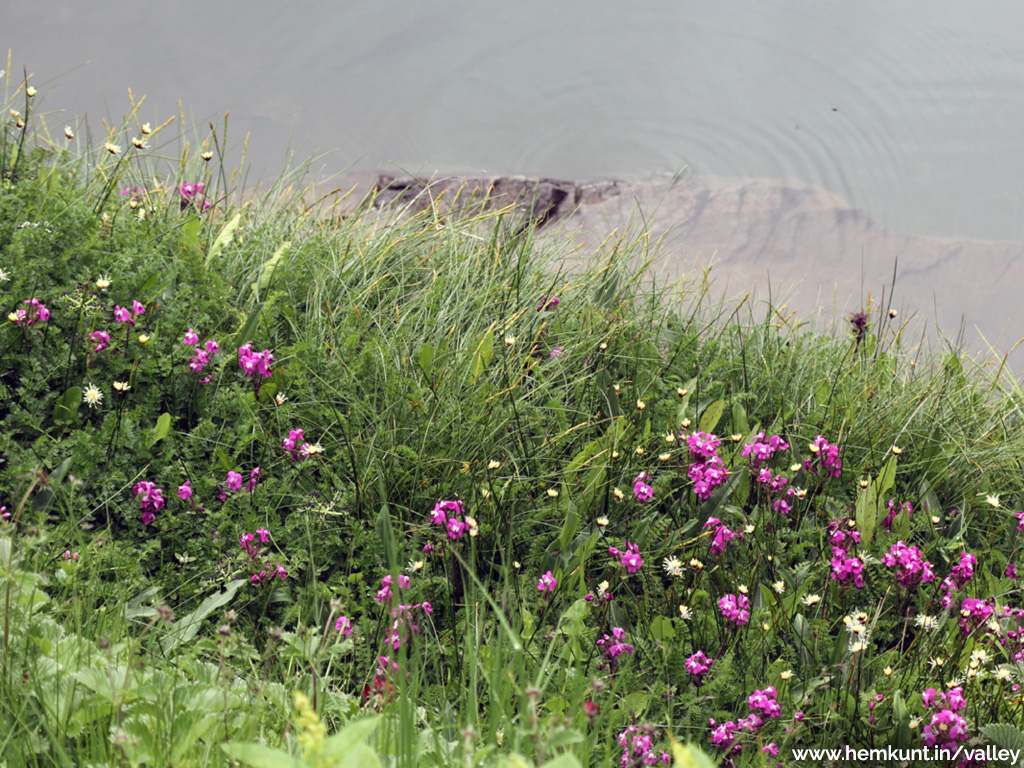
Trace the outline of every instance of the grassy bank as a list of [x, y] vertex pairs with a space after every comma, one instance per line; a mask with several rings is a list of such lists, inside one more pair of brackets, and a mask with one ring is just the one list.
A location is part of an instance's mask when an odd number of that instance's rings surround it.
[[1023, 637], [1020, 633], [1021, 394], [1009, 377], [987, 374], [954, 348], [925, 358], [904, 347], [901, 321], [877, 306], [830, 333], [817, 333], [764, 304], [726, 312], [701, 282], [654, 290], [627, 240], [609, 243], [586, 264], [563, 271], [560, 256], [496, 210], [410, 218], [363, 208], [340, 216], [333, 196], [311, 205], [287, 177], [259, 196], [239, 194], [245, 179], [222, 166], [223, 128], [191, 139], [173, 123], [147, 127], [139, 107], [106, 136], [83, 142], [84, 124], [48, 130], [24, 84], [8, 86], [0, 143], [0, 295], [8, 318], [0, 328], [0, 596], [3, 607], [0, 766], [491, 765], [789, 764], [794, 747], [962, 745], [987, 733], [1002, 747], [1020, 743]]

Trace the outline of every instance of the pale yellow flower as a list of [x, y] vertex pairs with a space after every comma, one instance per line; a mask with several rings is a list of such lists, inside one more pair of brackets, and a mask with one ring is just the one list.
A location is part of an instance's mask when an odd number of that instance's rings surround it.
[[115, 155], [120, 154], [122, 150], [120, 146], [113, 142], [108, 140], [104, 145], [105, 150], [111, 154]]
[[69, 140], [74, 139], [75, 135], [70, 125], [64, 127], [64, 131], [65, 137]]

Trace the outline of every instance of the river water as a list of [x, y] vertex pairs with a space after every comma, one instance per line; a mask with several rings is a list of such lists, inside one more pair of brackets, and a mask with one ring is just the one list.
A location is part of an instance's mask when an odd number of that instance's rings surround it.
[[[734, 0], [728, 3], [673, 0], [496, 3], [477, 0], [279, 1], [176, 0], [159, 4], [62, 0], [4, 0], [0, 20], [16, 74], [26, 65], [48, 108], [86, 116], [93, 133], [102, 133], [101, 118], [128, 111], [127, 90], [148, 95], [141, 117], [155, 123], [178, 112], [179, 101], [197, 126], [230, 110], [235, 153], [248, 132], [250, 163], [275, 175], [290, 150], [299, 158], [330, 150], [316, 167], [329, 174], [349, 168], [370, 172], [521, 174], [585, 180], [609, 177], [644, 179], [670, 175], [796, 179], [830, 191], [894, 234], [1024, 243], [1024, 3], [996, 2], [857, 0]], [[58, 130], [67, 117], [50, 116]]]

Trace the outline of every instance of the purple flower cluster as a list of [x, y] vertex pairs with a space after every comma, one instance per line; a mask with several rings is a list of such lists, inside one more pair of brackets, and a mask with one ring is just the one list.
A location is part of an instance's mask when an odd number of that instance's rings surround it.
[[273, 373], [269, 367], [274, 361], [274, 357], [269, 349], [265, 349], [261, 352], [253, 352], [251, 342], [247, 342], [246, 344], [238, 348], [239, 366], [246, 374], [251, 376], [260, 375], [268, 379]]
[[977, 561], [976, 555], [965, 552], [961, 552], [959, 563], [951, 571], [951, 575], [942, 581], [941, 588], [943, 593], [940, 603], [945, 608], [953, 604], [953, 594], [972, 579]]
[[710, 546], [710, 552], [713, 554], [719, 554], [723, 552], [730, 541], [739, 536], [742, 540], [742, 534], [738, 534], [731, 530], [717, 518], [710, 516], [703, 527], [703, 529], [712, 528], [715, 533]]
[[914, 588], [923, 583], [934, 581], [935, 577], [931, 569], [931, 563], [923, 559], [922, 554], [916, 546], [909, 546], [900, 540], [893, 545], [888, 553], [882, 556], [882, 562], [888, 567], [897, 567], [897, 578], [901, 586], [908, 589]]
[[[261, 545], [269, 543], [270, 535], [268, 529], [260, 528], [254, 533], [245, 533], [240, 537], [239, 544], [242, 550], [246, 553], [250, 566], [253, 570], [250, 581], [256, 587], [265, 581], [278, 577], [283, 582], [287, 576], [287, 569], [278, 562], [271, 563], [268, 559], [262, 568], [255, 564], [259, 555]], [[260, 568], [257, 572], [256, 568]]]
[[406, 644], [413, 634], [419, 634], [419, 627], [417, 620], [419, 614], [429, 615], [433, 612], [430, 602], [424, 602], [408, 605], [400, 604], [392, 610], [393, 622], [387, 633], [385, 641], [396, 651]]
[[851, 580], [856, 587], [860, 588], [864, 587], [863, 576], [863, 560], [849, 551], [862, 540], [860, 534], [856, 529], [854, 520], [844, 517], [840, 517], [830, 523], [832, 553], [830, 564], [832, 569], [831, 578], [840, 582]]
[[774, 435], [766, 439], [764, 432], [758, 432], [754, 439], [755, 443], [746, 443], [740, 454], [744, 457], [749, 457], [749, 463], [751, 470], [758, 470], [766, 463], [771, 460], [776, 453], [787, 451], [790, 447], [780, 436]]
[[959, 624], [964, 635], [984, 626], [993, 615], [995, 611], [995, 606], [984, 599], [967, 598], [962, 601], [961, 606]]
[[617, 739], [620, 747], [624, 750], [621, 760], [622, 767], [645, 765], [670, 764], [671, 760], [670, 756], [661, 749], [656, 754], [653, 747], [654, 730], [650, 726], [638, 727], [634, 725], [630, 725], [618, 735]]
[[623, 655], [632, 655], [635, 650], [633, 646], [625, 641], [625, 630], [619, 627], [612, 627], [612, 637], [605, 633], [602, 639], [599, 639], [596, 643], [602, 654], [608, 661], [610, 665], [613, 669], [619, 657]]
[[37, 323], [46, 323], [50, 318], [51, 314], [47, 307], [41, 303], [38, 297], [24, 300], [24, 304], [28, 305], [29, 309], [18, 309], [8, 317], [14, 324], [19, 325], [31, 326]]
[[[375, 600], [379, 604], [388, 601], [393, 597], [392, 587], [393, 581], [390, 574], [383, 577], [381, 584], [381, 589], [377, 591]], [[409, 577], [403, 574], [398, 574], [398, 586], [399, 590], [407, 590], [410, 586], [410, 581]]]
[[721, 443], [720, 438], [707, 432], [696, 432], [687, 436], [685, 432], [681, 432], [680, 437], [685, 439], [690, 452], [691, 462], [688, 468], [688, 477], [694, 484], [694, 491], [700, 500], [707, 500], [715, 488], [728, 479], [728, 472], [723, 463], [716, 452]]
[[[218, 354], [220, 350], [219, 345], [214, 339], [207, 340], [202, 348], [198, 348], [199, 337], [192, 327], [188, 331], [183, 337], [182, 342], [187, 346], [196, 347], [194, 355], [189, 362], [189, 367], [192, 372], [198, 374], [202, 372], [205, 366], [211, 362], [212, 356]], [[212, 373], [200, 381], [203, 384], [209, 383], [213, 377]]]
[[[236, 491], [241, 492], [244, 480], [242, 474], [234, 471], [228, 471], [225, 483], [227, 490]], [[261, 474], [261, 467], [256, 467], [250, 473], [248, 482], [246, 485], [246, 492], [250, 494], [257, 484]], [[189, 497], [191, 494], [191, 489], [189, 489]]]
[[546, 310], [553, 310], [560, 304], [560, 299], [553, 296], [549, 298], [544, 294], [540, 294], [540, 303], [537, 307], [537, 313]]
[[735, 595], [730, 593], [719, 599], [718, 604], [720, 611], [725, 619], [739, 626], [746, 625], [749, 621], [749, 613], [750, 603], [748, 598], [744, 594]]
[[633, 493], [638, 502], [643, 503], [650, 501], [653, 497], [653, 489], [650, 484], [651, 480], [650, 476], [645, 472], [641, 472], [634, 480]]
[[[708, 721], [712, 728], [711, 741], [728, 755], [734, 756], [742, 753], [742, 745], [738, 742], [743, 733], [753, 733], [764, 724], [766, 718], [778, 718], [781, 714], [781, 708], [777, 701], [777, 691], [772, 685], [762, 690], [756, 689], [747, 699], [750, 715], [737, 721], [730, 721], [717, 725], [713, 718]], [[772, 743], [761, 750], [768, 754], [777, 754], [777, 747]], [[797, 713], [796, 719], [802, 719], [802, 713]]]
[[815, 456], [813, 460], [809, 458], [804, 461], [805, 470], [816, 473], [819, 467], [824, 468], [833, 477], [840, 477], [842, 469], [842, 462], [839, 456], [839, 447], [829, 444], [822, 435], [818, 435], [814, 442], [810, 444], [809, 449]]
[[703, 677], [710, 671], [713, 661], [713, 659], [707, 657], [702, 651], [698, 650], [696, 653], [687, 658], [684, 664], [687, 671], [696, 678], [697, 685], [699, 686]]
[[966, 720], [957, 713], [966, 709], [966, 701], [961, 687], [954, 687], [946, 693], [941, 693], [933, 688], [926, 689], [922, 694], [922, 700], [925, 706], [933, 712], [930, 722], [923, 728], [921, 736], [923, 744], [932, 747], [938, 747], [956, 753], [958, 743], [966, 741], [969, 734]]
[[622, 551], [614, 547], [610, 547], [608, 551], [610, 556], [618, 560], [629, 574], [634, 574], [644, 565], [637, 545], [626, 541], [626, 550]]
[[204, 198], [204, 190], [205, 186], [203, 182], [189, 183], [179, 185], [177, 189], [180, 197], [180, 206], [183, 211], [193, 205], [201, 208], [204, 212], [210, 208], [212, 204]]
[[110, 335], [108, 331], [104, 330], [99, 330], [89, 334], [91, 341], [96, 342], [96, 347], [94, 348], [94, 352], [100, 352], [107, 348], [110, 342]]
[[133, 327], [135, 323], [135, 317], [145, 314], [145, 305], [138, 301], [134, 300], [130, 311], [127, 307], [123, 308], [119, 305], [115, 304], [114, 315], [114, 321], [117, 323], [127, 323]]
[[778, 718], [781, 714], [781, 708], [777, 701], [777, 692], [774, 686], [769, 686], [762, 690], [755, 689], [755, 692], [748, 697], [748, 705], [751, 712], [759, 712], [766, 717], [771, 718]]
[[160, 510], [165, 506], [165, 500], [163, 497], [163, 491], [150, 481], [140, 481], [134, 487], [133, 492], [139, 502], [142, 513], [142, 523], [147, 526], [151, 524], [155, 519], [155, 513]]
[[460, 500], [442, 500], [435, 505], [430, 514], [432, 524], [444, 526], [447, 538], [453, 541], [461, 539], [468, 533], [474, 536], [477, 529], [476, 519], [464, 514], [464, 502]]
[[553, 593], [557, 585], [557, 580], [551, 571], [549, 570], [541, 576], [538, 582], [537, 590], [543, 593], [544, 592]]

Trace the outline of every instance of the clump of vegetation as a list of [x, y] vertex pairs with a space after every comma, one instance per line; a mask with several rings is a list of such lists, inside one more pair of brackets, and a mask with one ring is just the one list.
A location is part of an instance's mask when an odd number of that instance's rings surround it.
[[869, 307], [850, 328], [818, 332], [765, 306], [725, 312], [703, 285], [673, 294], [652, 288], [625, 237], [568, 271], [551, 243], [470, 204], [439, 226], [430, 210], [411, 218], [358, 206], [340, 217], [334, 196], [309, 204], [298, 171], [255, 196], [223, 165], [224, 131], [190, 139], [177, 120], [150, 127], [139, 104], [95, 146], [79, 141], [79, 123], [51, 136], [29, 80], [6, 84], [0, 140], [0, 395], [0, 705], [2, 766], [530, 765], [770, 764], [809, 747], [957, 748], [983, 736], [1011, 748], [1020, 737], [1023, 636], [1017, 572], [1023, 525], [1021, 391], [1002, 369], [993, 378], [956, 348], [921, 359], [886, 308]]

